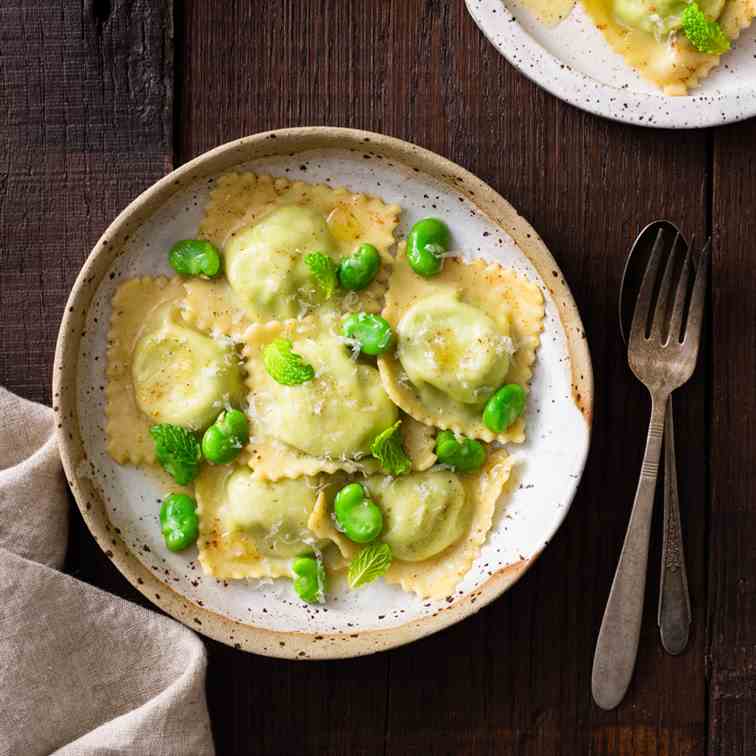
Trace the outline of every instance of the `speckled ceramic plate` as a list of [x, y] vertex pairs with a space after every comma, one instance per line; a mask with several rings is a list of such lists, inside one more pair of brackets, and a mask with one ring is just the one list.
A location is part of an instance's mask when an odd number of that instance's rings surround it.
[[[405, 643], [444, 627], [476, 611], [511, 585], [540, 553], [565, 517], [581, 475], [589, 445], [592, 381], [590, 359], [579, 315], [558, 267], [533, 229], [492, 189], [448, 160], [404, 142], [365, 132], [328, 128], [302, 128], [259, 134], [216, 148], [168, 175], [134, 201], [105, 232], [87, 260], [72, 291], [57, 343], [53, 389], [64, 469], [86, 522], [109, 558], [144, 595], [190, 627], [229, 644], [262, 654], [294, 658], [331, 658], [365, 654]], [[111, 296], [122, 279], [138, 275], [169, 274], [165, 252], [176, 239], [194, 236], [212, 182], [225, 171], [246, 169], [373, 193], [404, 207], [400, 235], [418, 218], [432, 213], [446, 219], [460, 248], [507, 263], [541, 285], [547, 302], [545, 329], [537, 361], [528, 414], [528, 443], [512, 448], [520, 460], [517, 488], [499, 507], [494, 527], [477, 562], [453, 595], [442, 601], [423, 601], [381, 581], [356, 592], [336, 591], [325, 606], [310, 607], [297, 600], [289, 581], [222, 582], [204, 575], [193, 551], [171, 554], [163, 546], [158, 524], [158, 501], [164, 493], [158, 480], [138, 469], [116, 465], [105, 452], [104, 413], [105, 358]]]
[[740, 120], [756, 115], [756, 24], [745, 30], [721, 63], [703, 83], [687, 97], [666, 97], [652, 85], [643, 80], [612, 50], [579, 3], [569, 18], [554, 28], [547, 28], [513, 0], [466, 0], [468, 10], [484, 34], [509, 62], [540, 86], [561, 99], [587, 111], [615, 120], [650, 127], [677, 128], [695, 128], [719, 125]]

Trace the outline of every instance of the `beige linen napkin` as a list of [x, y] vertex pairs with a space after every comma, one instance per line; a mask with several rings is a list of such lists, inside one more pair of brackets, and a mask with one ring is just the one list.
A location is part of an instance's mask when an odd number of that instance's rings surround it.
[[67, 494], [56, 447], [52, 410], [19, 398], [0, 388], [0, 756], [124, 754], [155, 755], [214, 754], [204, 691], [206, 656], [203, 644], [195, 634], [174, 621], [113, 596], [57, 571], [62, 566], [67, 538]]

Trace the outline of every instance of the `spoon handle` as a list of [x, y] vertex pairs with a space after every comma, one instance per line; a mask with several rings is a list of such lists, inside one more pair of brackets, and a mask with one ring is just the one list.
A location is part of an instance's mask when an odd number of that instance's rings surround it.
[[630, 520], [599, 633], [594, 657], [592, 675], [592, 691], [595, 702], [603, 709], [613, 709], [620, 703], [629, 686], [637, 657], [643, 611], [650, 533], [659, 461], [661, 456], [665, 409], [668, 396], [652, 396], [652, 411], [642, 467]]
[[664, 518], [661, 572], [658, 611], [658, 621], [662, 645], [669, 654], [676, 655], [681, 653], [688, 643], [691, 620], [691, 609], [682, 537], [679, 506], [675, 452], [673, 409], [672, 395], [667, 402], [665, 418], [664, 451], [665, 456], [664, 473]]

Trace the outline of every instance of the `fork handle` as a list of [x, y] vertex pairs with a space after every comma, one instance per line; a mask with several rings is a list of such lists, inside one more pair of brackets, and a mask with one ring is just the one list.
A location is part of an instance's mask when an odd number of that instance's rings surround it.
[[664, 441], [664, 519], [662, 557], [658, 612], [658, 623], [663, 647], [670, 654], [680, 654], [688, 644], [691, 620], [691, 609], [681, 528], [677, 480], [673, 410], [673, 400], [670, 394], [666, 407]]
[[652, 410], [643, 462], [630, 520], [599, 633], [592, 670], [592, 691], [595, 702], [603, 709], [613, 709], [620, 703], [629, 686], [635, 664], [640, 635], [646, 579], [649, 544], [654, 498], [664, 430], [664, 416], [668, 395], [652, 395]]

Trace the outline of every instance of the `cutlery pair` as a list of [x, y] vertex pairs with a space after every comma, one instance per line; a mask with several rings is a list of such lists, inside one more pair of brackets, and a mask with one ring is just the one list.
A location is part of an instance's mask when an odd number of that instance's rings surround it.
[[[681, 539], [674, 452], [671, 393], [690, 379], [696, 364], [702, 327], [710, 243], [705, 244], [694, 272], [691, 252], [676, 227], [666, 222], [658, 222], [646, 228], [636, 241], [631, 256], [649, 238], [654, 239], [651, 253], [634, 307], [628, 342], [628, 361], [632, 371], [648, 390], [653, 403], [645, 452], [631, 517], [600, 630], [593, 663], [592, 689], [595, 702], [604, 709], [612, 709], [620, 703], [630, 683], [635, 663], [640, 635], [652, 515], [659, 461], [665, 432], [665, 508], [663, 554], [659, 608], [659, 623], [663, 646], [671, 653], [680, 653], [687, 643], [690, 620], [690, 608]], [[624, 338], [623, 314], [625, 297], [620, 298], [620, 320]], [[669, 244], [670, 229], [674, 240]]]

